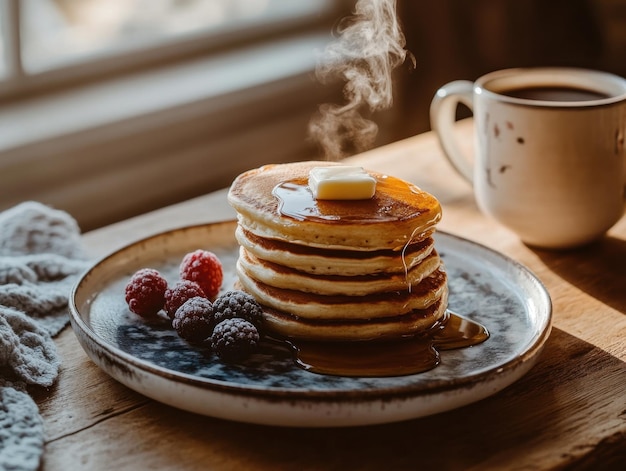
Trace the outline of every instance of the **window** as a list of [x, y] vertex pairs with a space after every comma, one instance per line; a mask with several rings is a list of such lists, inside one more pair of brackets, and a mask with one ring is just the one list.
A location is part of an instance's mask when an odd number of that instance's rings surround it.
[[[225, 186], [237, 172], [259, 164], [307, 157], [306, 126], [317, 105], [333, 93], [315, 82], [314, 71], [317, 55], [332, 38], [333, 25], [351, 10], [354, 0], [0, 0], [0, 199], [0, 210], [29, 198], [69, 211], [85, 230]], [[172, 175], [180, 168], [196, 168], [200, 170]]]
[[5, 58], [6, 54], [5, 50], [4, 41], [2, 37], [0, 35], [0, 80], [3, 80], [7, 75], [7, 69], [6, 61], [7, 59]]
[[117, 71], [223, 48], [236, 43], [251, 42], [279, 34], [304, 25], [306, 29], [328, 22], [349, 2], [335, 2], [331, 0], [54, 0], [0, 0], [1, 31], [0, 42], [0, 97], [39, 86], [79, 77], [96, 76], [104, 72]]

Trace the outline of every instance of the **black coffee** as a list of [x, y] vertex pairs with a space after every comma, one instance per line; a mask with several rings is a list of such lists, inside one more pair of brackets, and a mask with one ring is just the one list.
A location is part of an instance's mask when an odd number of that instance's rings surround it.
[[587, 101], [608, 98], [610, 95], [590, 90], [578, 88], [561, 87], [551, 86], [540, 86], [536, 87], [530, 87], [501, 91], [501, 94], [516, 98], [533, 100], [556, 101], [570, 102], [577, 101]]

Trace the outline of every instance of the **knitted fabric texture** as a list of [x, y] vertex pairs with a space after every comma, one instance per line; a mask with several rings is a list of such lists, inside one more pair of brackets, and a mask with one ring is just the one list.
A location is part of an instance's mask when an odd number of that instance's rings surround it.
[[27, 393], [26, 386], [51, 387], [58, 376], [60, 361], [52, 337], [60, 332], [68, 323], [67, 304], [72, 285], [88, 265], [82, 246], [79, 227], [74, 219], [66, 213], [35, 202], [26, 202], [0, 213], [0, 470], [36, 470], [39, 466], [44, 447], [44, 429], [37, 405]]

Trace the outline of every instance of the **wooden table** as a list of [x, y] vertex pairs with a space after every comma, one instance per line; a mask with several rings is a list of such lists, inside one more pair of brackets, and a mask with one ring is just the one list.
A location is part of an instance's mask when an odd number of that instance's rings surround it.
[[[234, 423], [184, 412], [143, 397], [110, 378], [89, 360], [69, 327], [56, 339], [63, 362], [59, 383], [53, 389], [37, 398], [45, 423], [47, 439], [43, 470], [155, 469], [358, 470], [436, 469], [443, 470], [559, 469], [578, 470], [623, 469], [626, 458], [626, 218], [622, 219], [601, 242], [586, 248], [561, 253], [531, 249], [520, 242], [514, 234], [479, 213], [473, 199], [471, 187], [455, 173], [443, 157], [434, 135], [427, 133], [356, 156], [352, 160], [374, 170], [402, 176], [439, 197], [445, 213], [440, 229], [483, 243], [526, 265], [541, 279], [553, 297], [554, 329], [536, 366], [519, 381], [494, 396], [457, 410], [407, 422], [365, 427], [329, 429], [294, 429]], [[84, 240], [95, 258], [150, 234], [185, 225], [233, 218], [223, 190], [85, 234]], [[471, 148], [472, 122], [464, 122], [458, 131], [465, 146]]]

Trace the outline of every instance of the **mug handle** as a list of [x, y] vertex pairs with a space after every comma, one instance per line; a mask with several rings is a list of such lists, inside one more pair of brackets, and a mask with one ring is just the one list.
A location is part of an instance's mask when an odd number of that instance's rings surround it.
[[458, 104], [461, 103], [465, 105], [473, 112], [473, 92], [474, 86], [473, 82], [464, 80], [457, 80], [449, 83], [440, 88], [436, 93], [431, 103], [430, 110], [430, 120], [432, 129], [436, 134], [443, 149], [444, 154], [458, 173], [471, 183], [473, 183], [473, 164], [469, 157], [463, 154], [457, 144], [454, 134], [454, 127], [456, 111]]

